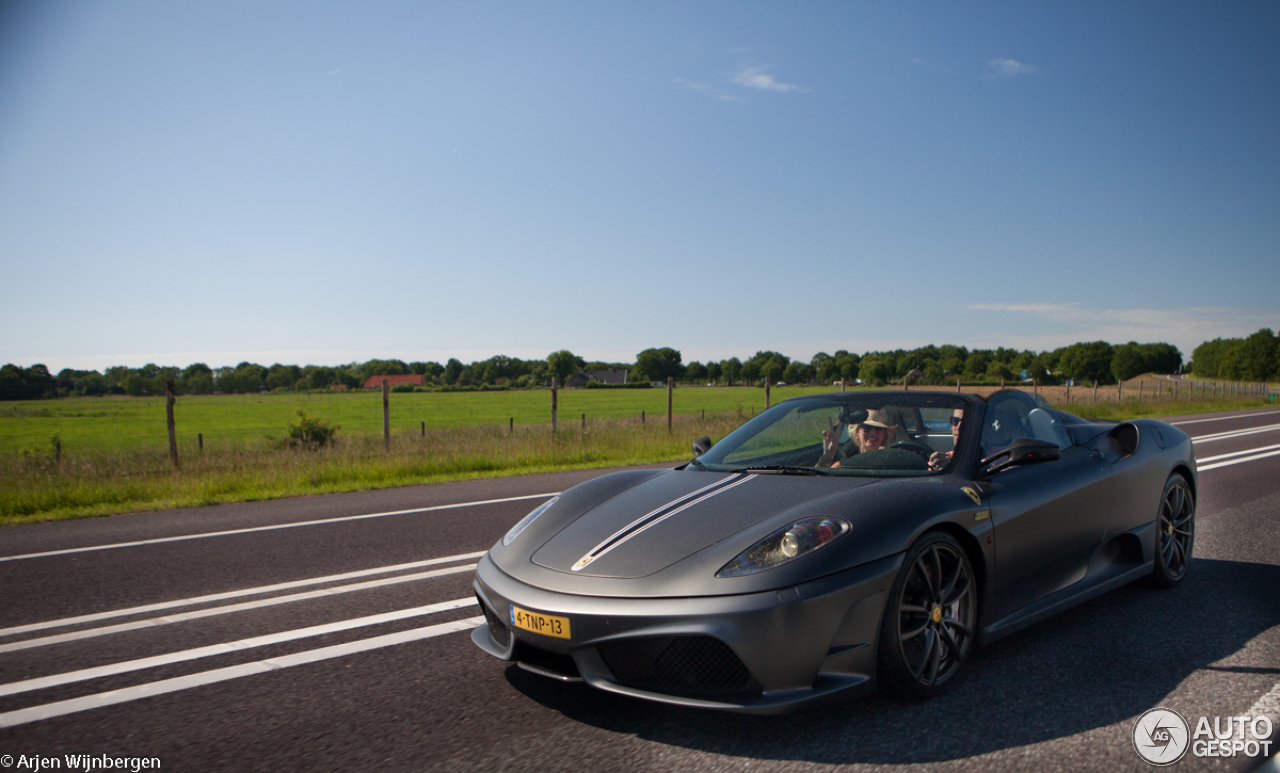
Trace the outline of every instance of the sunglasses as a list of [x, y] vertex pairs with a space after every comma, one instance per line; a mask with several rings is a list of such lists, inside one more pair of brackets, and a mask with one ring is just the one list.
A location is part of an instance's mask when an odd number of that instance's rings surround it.
[[964, 418], [952, 416], [950, 419], [950, 423], [952, 427], [959, 426], [962, 422]]

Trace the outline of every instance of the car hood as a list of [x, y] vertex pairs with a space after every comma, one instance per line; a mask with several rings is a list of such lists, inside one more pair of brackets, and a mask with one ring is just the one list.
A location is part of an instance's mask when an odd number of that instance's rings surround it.
[[690, 471], [674, 471], [649, 479], [589, 507], [533, 551], [531, 561], [546, 569], [587, 577], [629, 579], [647, 577], [740, 532], [792, 510], [805, 509], [811, 503], [873, 483], [876, 479], [737, 473], [697, 473]]

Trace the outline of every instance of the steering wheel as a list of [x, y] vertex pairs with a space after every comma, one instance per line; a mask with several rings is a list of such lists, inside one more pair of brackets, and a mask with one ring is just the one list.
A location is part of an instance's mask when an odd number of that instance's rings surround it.
[[930, 446], [914, 441], [902, 441], [889, 446], [890, 449], [900, 449], [912, 452], [922, 457], [927, 463], [934, 451]]

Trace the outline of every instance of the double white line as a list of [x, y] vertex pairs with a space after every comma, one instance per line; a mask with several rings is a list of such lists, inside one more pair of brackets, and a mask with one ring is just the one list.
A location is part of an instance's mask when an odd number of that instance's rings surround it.
[[[1280, 444], [1278, 444], [1197, 459], [1197, 470], [1201, 472], [1241, 463], [1280, 455]], [[1192, 438], [1193, 444], [1202, 444], [1238, 438], [1280, 430], [1280, 423], [1259, 427], [1221, 432]]]
[[[9, 727], [58, 716], [247, 676], [466, 630], [485, 622], [482, 615], [224, 668], [46, 704], [0, 714], [0, 727]], [[474, 598], [468, 597], [412, 608], [260, 636], [0, 685], [0, 697], [140, 670], [469, 607], [477, 604]], [[434, 570], [203, 609], [31, 639], [20, 640], [0, 645], [0, 653], [229, 613], [447, 575], [474, 570], [474, 562]], [[0, 638], [38, 630], [63, 627], [152, 612], [353, 579], [478, 558], [483, 552], [459, 555], [187, 599], [0, 629]]]

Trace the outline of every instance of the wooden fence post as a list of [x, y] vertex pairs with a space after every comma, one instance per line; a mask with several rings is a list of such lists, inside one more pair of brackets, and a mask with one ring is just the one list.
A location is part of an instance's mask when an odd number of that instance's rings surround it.
[[1071, 393], [1070, 395], [1072, 379], [1068, 379], [1066, 386], [1066, 398], [1065, 402], [1070, 404], [1071, 398]]
[[425, 421], [423, 421], [422, 420], [420, 430], [421, 428], [421, 437], [425, 438]]
[[514, 428], [514, 417], [509, 417], [509, 434], [513, 434]]
[[552, 376], [551, 383], [551, 415], [553, 434], [557, 432], [558, 393], [558, 385], [556, 376]]
[[169, 447], [172, 462], [175, 469], [180, 468], [176, 437], [176, 432], [174, 411], [175, 401], [175, 383], [173, 379], [166, 379], [165, 384], [166, 407]]
[[586, 417], [586, 413], [581, 414], [581, 431], [585, 433]]
[[668, 432], [672, 433], [673, 394], [673, 387], [674, 379], [670, 375], [667, 380], [667, 420]]
[[961, 390], [961, 380], [958, 376], [956, 383], [956, 391], [958, 394]]
[[765, 377], [764, 385], [766, 401], [766, 410], [771, 406], [771, 380], [769, 376]]
[[382, 380], [383, 425], [384, 449], [389, 451], [390, 443], [389, 399], [390, 386], [389, 385], [389, 378], [385, 377]]
[[203, 434], [199, 432], [197, 436], [198, 442], [198, 449], [201, 454], [203, 453]]
[[840, 381], [840, 391], [845, 393], [846, 389], [846, 380], [842, 378]]
[[1097, 400], [1098, 382], [1095, 380], [1093, 383], [1093, 387], [1092, 402], [1096, 404]]
[[645, 425], [646, 421], [646, 414], [644, 410], [642, 410], [641, 416], [641, 420], [642, 426]]
[[1118, 393], [1117, 391], [1118, 401], [1120, 401], [1123, 399], [1123, 395], [1122, 391], [1123, 385], [1122, 381], [1118, 381]]

